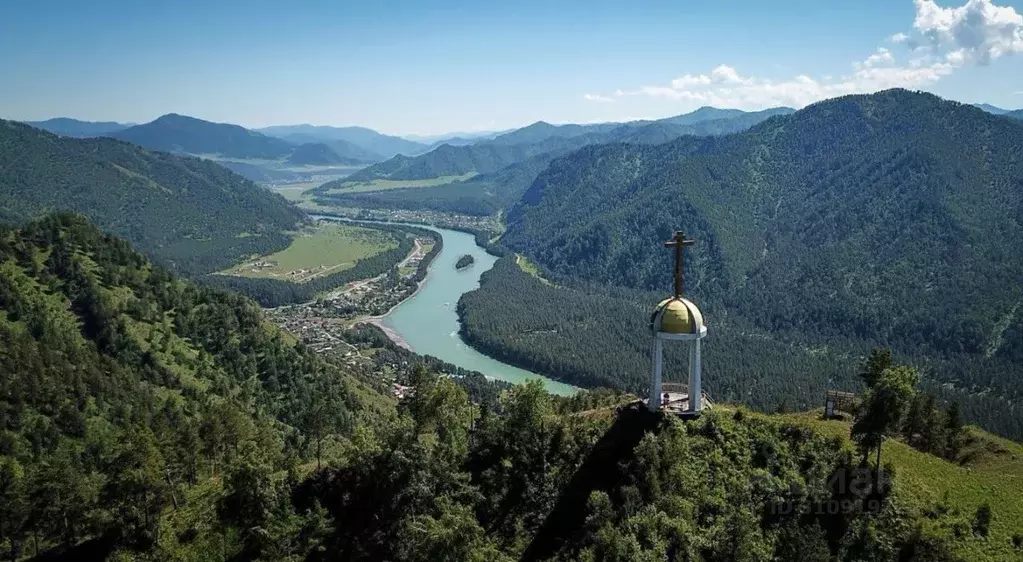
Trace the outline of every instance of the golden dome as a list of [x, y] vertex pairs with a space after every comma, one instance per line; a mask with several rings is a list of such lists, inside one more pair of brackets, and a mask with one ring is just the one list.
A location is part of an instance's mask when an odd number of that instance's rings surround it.
[[673, 297], [662, 300], [656, 307], [651, 318], [652, 331], [675, 334], [692, 334], [699, 333], [704, 324], [702, 314], [696, 305], [686, 299], [678, 297]]

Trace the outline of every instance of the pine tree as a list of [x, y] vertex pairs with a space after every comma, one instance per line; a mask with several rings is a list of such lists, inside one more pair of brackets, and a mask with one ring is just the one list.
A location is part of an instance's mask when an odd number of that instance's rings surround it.
[[852, 437], [858, 444], [865, 463], [871, 451], [876, 450], [877, 456], [876, 470], [880, 470], [881, 462], [881, 448], [884, 438], [898, 432], [902, 426], [902, 420], [914, 396], [915, 388], [919, 381], [919, 374], [915, 369], [905, 366], [886, 368], [870, 389], [865, 397], [852, 429]]
[[867, 389], [873, 388], [880, 379], [884, 371], [893, 366], [892, 351], [887, 348], [877, 348], [872, 350], [859, 376], [863, 381]]
[[939, 456], [943, 456], [946, 446], [946, 428], [945, 416], [938, 406], [936, 397], [931, 394], [924, 394], [922, 409], [922, 429], [919, 448], [924, 451]]
[[960, 454], [964, 439], [964, 423], [960, 411], [958, 403], [954, 402], [949, 406], [945, 420], [945, 441], [944, 453], [946, 457], [951, 460], [956, 460]]

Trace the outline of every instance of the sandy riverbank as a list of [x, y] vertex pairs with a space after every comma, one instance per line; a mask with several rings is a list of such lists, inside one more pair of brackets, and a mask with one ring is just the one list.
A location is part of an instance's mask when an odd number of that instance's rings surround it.
[[360, 321], [359, 323], [371, 324], [376, 326], [384, 332], [392, 342], [401, 347], [410, 351], [413, 351], [409, 344], [395, 331], [383, 323], [383, 316], [371, 317]]

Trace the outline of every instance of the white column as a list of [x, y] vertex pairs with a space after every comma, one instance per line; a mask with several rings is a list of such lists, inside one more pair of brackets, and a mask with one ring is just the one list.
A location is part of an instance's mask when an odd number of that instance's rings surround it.
[[690, 370], [690, 377], [691, 381], [690, 388], [690, 411], [697, 412], [702, 409], [701, 368], [701, 339], [696, 339], [692, 347]]
[[655, 333], [653, 348], [653, 368], [649, 401], [648, 408], [651, 412], [660, 410], [661, 399], [662, 377], [662, 366], [663, 344], [661, 339]]

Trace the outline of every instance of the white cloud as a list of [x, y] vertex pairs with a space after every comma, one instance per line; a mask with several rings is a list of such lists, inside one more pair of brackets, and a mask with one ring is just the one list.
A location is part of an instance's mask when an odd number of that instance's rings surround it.
[[914, 0], [916, 5], [916, 16], [913, 26], [915, 32], [921, 35], [927, 44], [939, 52], [961, 51], [963, 62], [970, 61], [985, 64], [1002, 56], [1023, 52], [1023, 17], [1012, 7], [997, 6], [990, 0], [968, 0], [962, 7], [942, 8], [932, 0]]
[[916, 14], [911, 33], [897, 33], [887, 39], [902, 46], [898, 56], [886, 47], [880, 47], [865, 59], [851, 64], [851, 71], [842, 75], [829, 75], [819, 79], [804, 75], [780, 80], [744, 76], [731, 66], [721, 64], [706, 74], [685, 74], [664, 85], [647, 85], [631, 90], [618, 90], [609, 95], [585, 94], [586, 100], [606, 103], [631, 96], [643, 96], [684, 102], [688, 105], [709, 105], [752, 109], [781, 105], [800, 107], [826, 98], [855, 93], [866, 93], [895, 87], [918, 88], [932, 84], [968, 64], [985, 64], [1000, 57], [1023, 52], [1023, 17], [1011, 7], [996, 6], [991, 0], [968, 0], [960, 7], [942, 8], [932, 0], [915, 0]]
[[890, 64], [894, 62], [894, 57], [888, 49], [882, 47], [877, 49], [877, 51], [862, 62], [857, 62], [852, 65], [857, 69], [864, 68], [869, 68], [882, 65]]
[[782, 105], [801, 107], [822, 99], [848, 94], [869, 92], [896, 87], [918, 87], [935, 82], [953, 71], [955, 67], [947, 61], [917, 59], [905, 65], [894, 65], [895, 58], [889, 54], [873, 54], [865, 61], [854, 64], [854, 70], [849, 74], [821, 79], [800, 75], [784, 80], [771, 80], [744, 76], [734, 69], [727, 67], [730, 72], [696, 76], [688, 75], [675, 80], [669, 86], [649, 85], [630, 91], [618, 91], [604, 99], [617, 99], [633, 96], [643, 96], [685, 102], [692, 105], [709, 105], [721, 107], [758, 108]]

